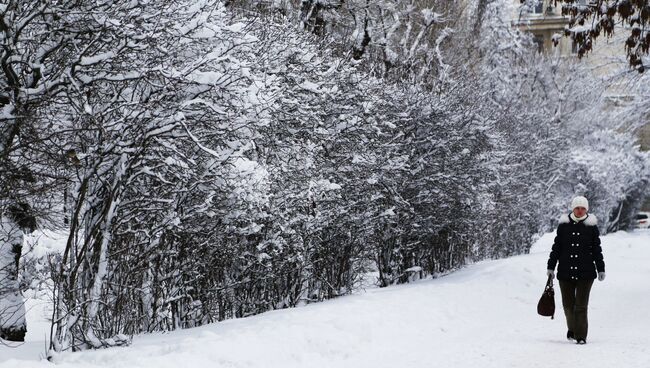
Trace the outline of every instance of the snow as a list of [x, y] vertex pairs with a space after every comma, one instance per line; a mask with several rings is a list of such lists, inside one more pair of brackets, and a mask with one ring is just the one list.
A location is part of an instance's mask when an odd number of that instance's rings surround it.
[[164, 161], [167, 165], [174, 166], [178, 166], [182, 168], [189, 169], [189, 167], [187, 164], [180, 160], [178, 160], [172, 157], [167, 157]]
[[309, 185], [313, 187], [323, 191], [338, 190], [342, 189], [341, 185], [332, 182], [326, 179], [320, 179], [322, 180], [315, 181], [311, 181]]
[[14, 107], [10, 104], [7, 104], [3, 105], [0, 111], [0, 119], [5, 120], [10, 120], [15, 118], [14, 111]]
[[305, 90], [315, 93], [321, 93], [320, 86], [319, 84], [309, 81], [305, 81], [299, 85], [299, 87]]
[[67, 234], [63, 232], [59, 232], [48, 230], [38, 230], [31, 234], [26, 235], [22, 255], [31, 259], [40, 259], [50, 254], [62, 254], [65, 249], [67, 238]]
[[[388, 217], [392, 217], [396, 216], [396, 213], [394, 212], [395, 208], [394, 206], [386, 210], [380, 214], [380, 217], [384, 217], [384, 216]], [[405, 271], [409, 271], [411, 269], [409, 269]]]
[[91, 56], [82, 56], [79, 65], [86, 66], [87, 66], [100, 63], [109, 60], [113, 58], [117, 55], [114, 51], [110, 51], [102, 53]]
[[592, 30], [592, 27], [583, 25], [582, 26], [578, 25], [579, 26], [575, 26], [569, 29], [570, 32], [575, 33], [584, 33], [588, 32]]
[[[262, 367], [266, 368], [319, 367], [390, 368], [401, 367], [506, 367], [545, 368], [557, 366], [622, 367], [628, 368], [647, 367], [650, 361], [650, 338], [646, 331], [650, 323], [650, 296], [647, 285], [650, 274], [650, 229], [631, 232], [619, 232], [602, 237], [608, 276], [605, 282], [596, 282], [592, 291], [590, 305], [590, 328], [587, 346], [578, 346], [565, 340], [565, 324], [559, 308], [554, 320], [536, 315], [536, 303], [544, 288], [546, 261], [554, 235], [550, 233], [540, 238], [529, 254], [501, 260], [480, 262], [445, 277], [381, 289], [371, 289], [331, 301], [288, 310], [281, 310], [172, 333], [137, 336], [129, 347], [64, 354], [56, 357], [57, 368], [119, 367]], [[0, 368], [52, 367], [50, 363], [39, 359], [45, 344], [37, 339], [44, 334], [34, 332], [34, 324], [41, 316], [29, 313], [28, 343], [16, 348], [0, 347]], [[558, 289], [555, 304], [561, 305]]]
[[422, 267], [418, 266], [414, 266], [416, 267], [412, 267], [405, 270], [405, 272], [419, 272], [423, 271]]
[[244, 23], [238, 22], [240, 23], [235, 23], [228, 26], [222, 28], [228, 31], [238, 33], [242, 31], [245, 27], [246, 26]]
[[423, 16], [425, 25], [428, 26], [432, 25], [434, 23], [438, 23], [442, 22], [443, 14], [435, 12], [431, 9], [426, 9], [420, 10]]
[[[209, 85], [217, 85], [223, 81], [225, 77], [223, 72], [216, 71], [196, 71], [188, 78], [197, 83]], [[188, 105], [191, 101], [187, 103]]]

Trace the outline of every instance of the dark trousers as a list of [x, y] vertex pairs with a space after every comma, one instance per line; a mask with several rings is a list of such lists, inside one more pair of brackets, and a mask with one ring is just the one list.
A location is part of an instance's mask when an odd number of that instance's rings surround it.
[[573, 331], [576, 339], [586, 339], [588, 330], [588, 305], [590, 292], [594, 279], [589, 280], [585, 280], [567, 281], [559, 280], [562, 297], [562, 302], [564, 311], [566, 318], [568, 330]]

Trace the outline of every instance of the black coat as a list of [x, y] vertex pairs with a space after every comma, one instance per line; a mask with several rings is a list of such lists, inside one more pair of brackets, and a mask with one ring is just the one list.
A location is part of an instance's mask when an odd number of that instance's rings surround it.
[[576, 222], [568, 215], [561, 216], [551, 253], [547, 265], [549, 270], [554, 270], [559, 260], [557, 275], [557, 280], [574, 280], [595, 279], [597, 276], [597, 272], [605, 272], [605, 268], [596, 216], [589, 214], [585, 220]]

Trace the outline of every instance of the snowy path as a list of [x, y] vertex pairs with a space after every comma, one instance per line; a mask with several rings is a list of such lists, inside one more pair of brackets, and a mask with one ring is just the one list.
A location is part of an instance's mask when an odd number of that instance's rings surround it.
[[[258, 316], [168, 334], [137, 337], [131, 347], [62, 355], [58, 367], [146, 367], [165, 368], [192, 367], [329, 368], [348, 367], [352, 368], [453, 367], [506, 367], [539, 368], [587, 366], [593, 368], [613, 366], [623, 368], [650, 367], [650, 231], [611, 234], [602, 239], [607, 271], [607, 281], [595, 283], [591, 298], [588, 345], [578, 346], [563, 339], [566, 329], [560, 307], [554, 321], [537, 315], [535, 309], [545, 281], [545, 264], [553, 234], [548, 234], [540, 240], [529, 255], [478, 263], [449, 276], [410, 285], [371, 290], [332, 301], [301, 308], [271, 312]], [[0, 347], [0, 367], [50, 367], [49, 362], [37, 360], [44, 343], [36, 341], [15, 349]], [[560, 305], [559, 287], [555, 304]]]

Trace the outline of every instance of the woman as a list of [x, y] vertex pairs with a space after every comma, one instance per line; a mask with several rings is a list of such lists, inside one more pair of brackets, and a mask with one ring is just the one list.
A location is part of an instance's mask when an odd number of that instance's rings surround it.
[[586, 344], [588, 325], [587, 311], [590, 291], [595, 278], [602, 282], [605, 278], [605, 268], [596, 217], [588, 213], [588, 200], [581, 195], [573, 199], [571, 204], [572, 212], [561, 216], [553, 246], [548, 262], [547, 275], [553, 278], [555, 266], [559, 262], [557, 277], [559, 281], [562, 297], [562, 303], [568, 326], [567, 339], [574, 340], [579, 344]]

